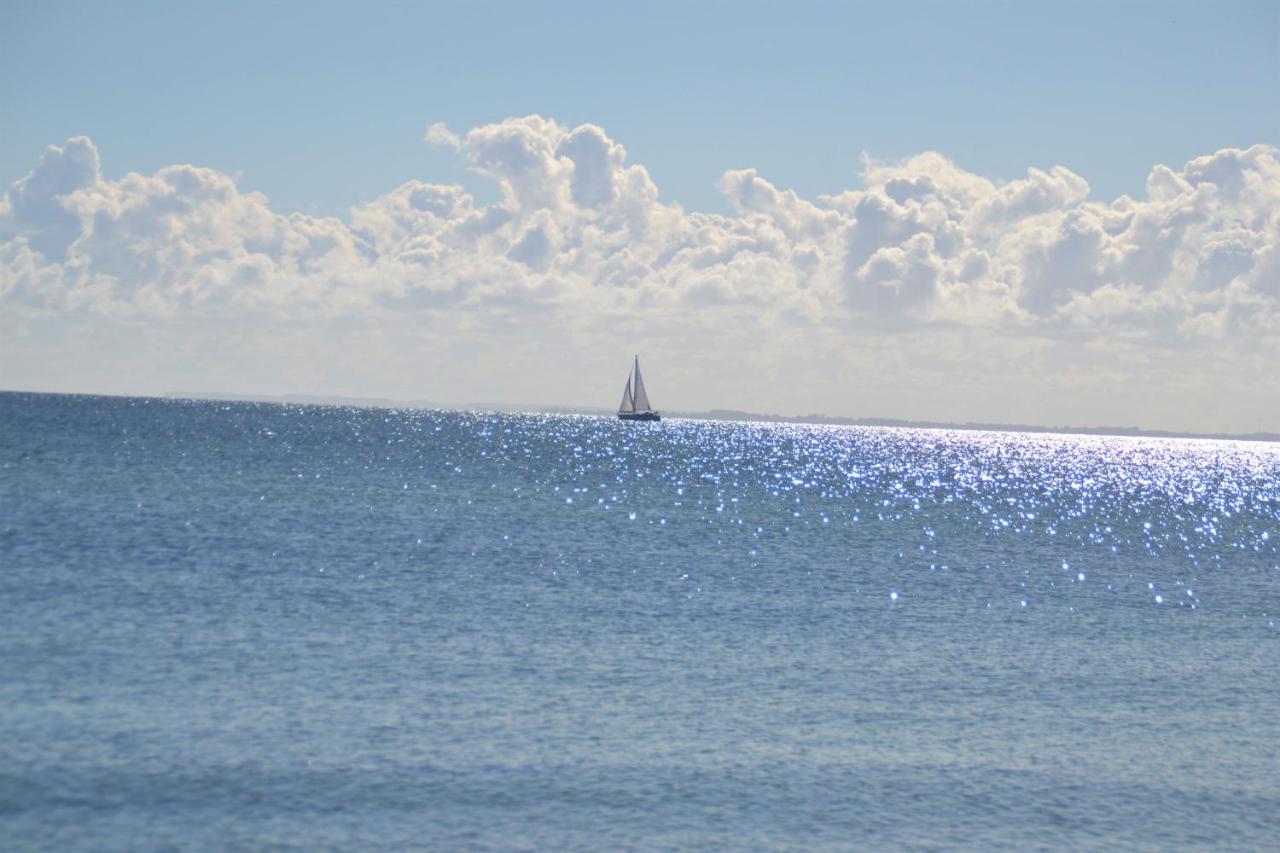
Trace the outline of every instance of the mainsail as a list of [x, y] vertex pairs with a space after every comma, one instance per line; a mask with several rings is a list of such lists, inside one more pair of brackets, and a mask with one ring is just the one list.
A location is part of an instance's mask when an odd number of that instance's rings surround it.
[[619, 413], [633, 413], [635, 409], [632, 391], [631, 377], [628, 376], [623, 398], [619, 408]]
[[635, 361], [634, 372], [634, 394], [632, 400], [633, 406], [635, 411], [646, 412], [651, 410], [651, 406], [647, 396], [641, 375], [637, 357]]

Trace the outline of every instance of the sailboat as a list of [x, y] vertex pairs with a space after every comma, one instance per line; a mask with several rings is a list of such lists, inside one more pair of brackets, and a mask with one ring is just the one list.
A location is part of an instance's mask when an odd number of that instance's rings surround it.
[[635, 360], [633, 371], [628, 377], [624, 392], [623, 398], [618, 411], [618, 417], [623, 420], [636, 421], [660, 421], [660, 414], [652, 408], [648, 399], [639, 366], [637, 356]]

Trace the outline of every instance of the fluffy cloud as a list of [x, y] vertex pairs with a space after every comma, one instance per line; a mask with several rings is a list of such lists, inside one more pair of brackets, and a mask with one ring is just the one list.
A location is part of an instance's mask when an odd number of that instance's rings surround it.
[[695, 213], [663, 201], [644, 166], [628, 163], [626, 149], [593, 124], [570, 128], [535, 114], [455, 133], [439, 123], [426, 129], [426, 142], [455, 148], [471, 169], [497, 184], [501, 200], [482, 206], [460, 187], [410, 181], [339, 220], [276, 212], [261, 194], [243, 190], [227, 175], [188, 165], [105, 180], [94, 145], [83, 136], [49, 148], [31, 174], [13, 185], [0, 203], [0, 303], [11, 333], [19, 336], [39, 318], [61, 317], [85, 323], [286, 323], [411, 323], [444, 338], [506, 334], [524, 319], [562, 340], [634, 323], [685, 348], [689, 339], [792, 342], [796, 333], [836, 348], [853, 337], [963, 329], [1022, 340], [1076, 340], [1082, 348], [1116, 342], [1156, 350], [1210, 345], [1270, 351], [1280, 331], [1280, 151], [1266, 145], [1218, 151], [1176, 169], [1157, 164], [1148, 176], [1146, 198], [1091, 202], [1086, 180], [1061, 166], [1029, 170], [1025, 178], [1001, 183], [974, 175], [932, 151], [894, 164], [864, 159], [862, 187], [810, 200], [775, 186], [752, 169], [725, 172], [720, 184], [734, 215]]
[[57, 261], [64, 259], [68, 247], [83, 231], [79, 217], [62, 202], [64, 198], [86, 187], [99, 183], [100, 167], [98, 154], [88, 137], [71, 138], [63, 147], [49, 146], [34, 172], [15, 183], [8, 193], [0, 227], [0, 240], [5, 236], [24, 236], [28, 244], [50, 260]]

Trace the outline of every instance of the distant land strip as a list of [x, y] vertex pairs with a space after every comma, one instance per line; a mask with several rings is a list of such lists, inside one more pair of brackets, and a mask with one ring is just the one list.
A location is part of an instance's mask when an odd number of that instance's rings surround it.
[[[698, 412], [690, 411], [663, 410], [664, 416], [690, 419], [797, 424], [1040, 433], [1162, 438], [1176, 438], [1271, 442], [1280, 442], [1280, 433], [1260, 432], [1244, 434], [1182, 432], [1122, 426], [1071, 427], [970, 422], [956, 423], [887, 418], [852, 418], [813, 414], [790, 416], [721, 409]], [[405, 400], [305, 395], [247, 395], [223, 393], [168, 392], [163, 396], [170, 398], [389, 408], [408, 408], [459, 411], [492, 411], [512, 413], [576, 414], [612, 417], [614, 410], [601, 408], [528, 404], [477, 403], [455, 404], [423, 400]]]
[[[706, 412], [663, 410], [664, 417], [717, 421], [951, 430], [1038, 433], [1078, 435], [1219, 440], [1260, 442], [1280, 442], [1280, 433], [1260, 432], [1245, 434], [1185, 432], [1122, 426], [1055, 426], [970, 422], [957, 423], [889, 418], [852, 418], [813, 414], [791, 416], [724, 409], [714, 409]], [[217, 392], [170, 391], [156, 399], [216, 401], [373, 408], [516, 413], [568, 414], [612, 417], [615, 413], [613, 409], [535, 404], [474, 403], [458, 404], [434, 401], [294, 394], [258, 395]], [[148, 398], [144, 395], [102, 394], [13, 390], [0, 390], [0, 394], [36, 394], [52, 396], [98, 396]]]

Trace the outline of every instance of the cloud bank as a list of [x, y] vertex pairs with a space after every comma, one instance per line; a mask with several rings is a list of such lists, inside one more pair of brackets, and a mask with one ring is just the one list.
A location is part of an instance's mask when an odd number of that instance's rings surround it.
[[[810, 200], [778, 187], [752, 168], [726, 171], [719, 182], [734, 214], [698, 213], [664, 201], [647, 171], [597, 125], [566, 126], [534, 114], [455, 133], [439, 123], [426, 128], [425, 142], [454, 148], [472, 171], [497, 184], [501, 200], [483, 206], [459, 186], [410, 181], [338, 219], [276, 212], [261, 193], [242, 190], [227, 174], [184, 164], [107, 180], [94, 144], [82, 136], [48, 148], [30, 175], [15, 183], [0, 202], [0, 351], [5, 385], [143, 391], [149, 383], [200, 389], [386, 394], [456, 400], [592, 402], [580, 385], [640, 349], [685, 388], [671, 403], [784, 411], [1050, 421], [1067, 417], [1198, 428], [1280, 428], [1262, 394], [1280, 396], [1271, 363], [1280, 347], [1280, 150], [1266, 145], [1215, 151], [1176, 168], [1155, 165], [1140, 199], [1090, 200], [1088, 181], [1063, 166], [1029, 170], [1023, 179], [995, 183], [932, 151], [894, 163], [863, 158], [861, 186]], [[539, 370], [543, 385], [511, 377], [514, 365]], [[1186, 410], [1217, 406], [1220, 419]]]

